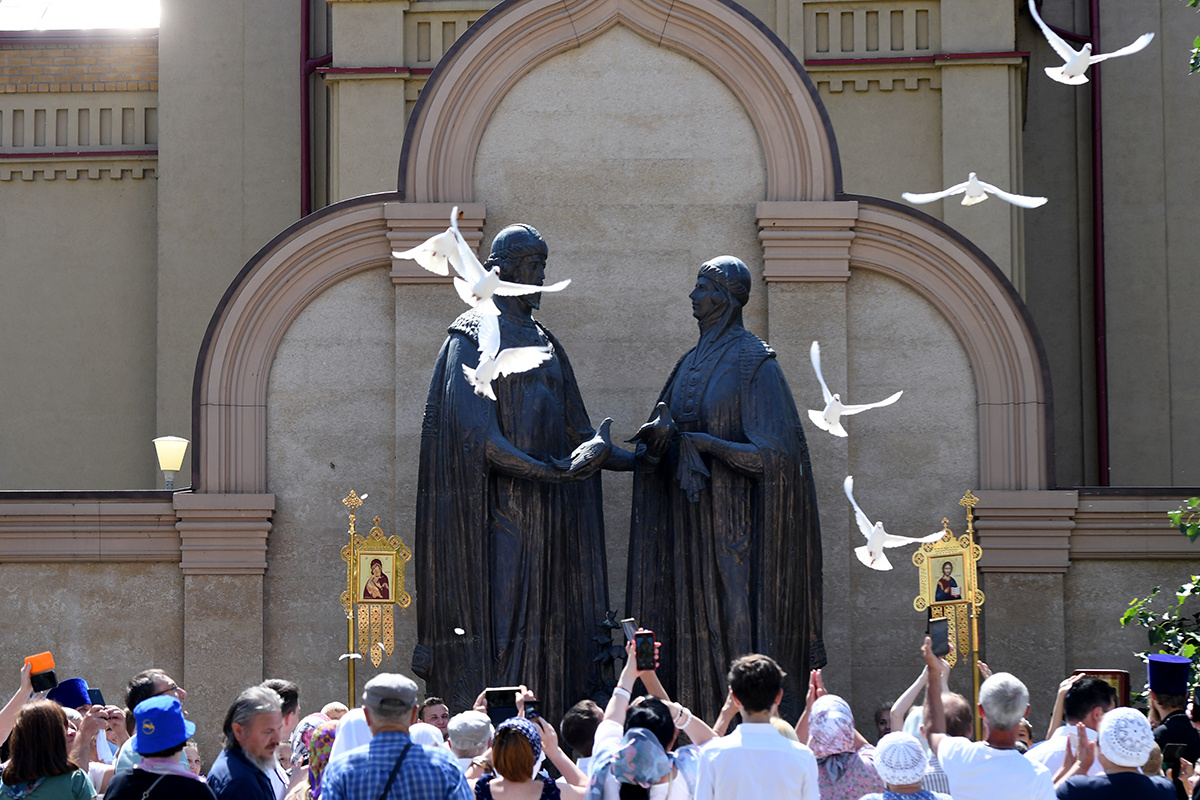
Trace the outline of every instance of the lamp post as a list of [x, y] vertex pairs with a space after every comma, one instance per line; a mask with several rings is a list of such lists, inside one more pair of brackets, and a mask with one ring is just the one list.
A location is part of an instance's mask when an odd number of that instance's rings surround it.
[[189, 441], [183, 438], [175, 436], [163, 436], [153, 440], [160, 468], [164, 474], [165, 486], [166, 490], [174, 490], [175, 473], [181, 469]]

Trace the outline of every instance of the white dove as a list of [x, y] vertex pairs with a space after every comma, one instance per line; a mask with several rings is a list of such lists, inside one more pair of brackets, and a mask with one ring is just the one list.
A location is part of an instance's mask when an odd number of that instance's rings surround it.
[[964, 194], [961, 205], [974, 205], [987, 199], [988, 194], [992, 194], [1012, 204], [1026, 208], [1037, 208], [1046, 203], [1048, 198], [1018, 195], [1006, 192], [990, 184], [978, 180], [975, 172], [970, 172], [968, 180], [940, 192], [924, 194], [905, 192], [900, 195], [906, 200], [915, 204], [929, 203], [955, 194]]
[[493, 295], [515, 296], [562, 290], [570, 283], [569, 279], [547, 286], [515, 283], [501, 280], [498, 267], [486, 270], [457, 228], [458, 206], [452, 209], [450, 228], [414, 248], [404, 251], [393, 251], [393, 257], [414, 260], [425, 269], [440, 275], [449, 275], [451, 267], [457, 274], [453, 283], [463, 301], [485, 314], [496, 316], [500, 313], [492, 299]]
[[855, 511], [855, 516], [859, 529], [867, 539], [867, 545], [855, 548], [854, 553], [863, 564], [875, 570], [884, 571], [892, 570], [892, 566], [884, 553], [884, 549], [910, 544], [916, 544], [936, 541], [943, 536], [944, 531], [939, 531], [928, 536], [919, 538], [898, 536], [887, 533], [882, 522], [872, 523], [858, 505], [853, 496], [853, 476], [847, 476], [844, 482], [845, 493]]
[[820, 364], [820, 353], [818, 341], [814, 341], [810, 349], [811, 360], [822, 390], [826, 405], [823, 411], [809, 410], [808, 414], [811, 420], [816, 426], [837, 436], [844, 437], [848, 435], [841, 423], [840, 417], [844, 415], [853, 415], [869, 409], [886, 406], [896, 402], [903, 393], [903, 389], [880, 402], [857, 405], [845, 405], [841, 402], [839, 394], [831, 393], [823, 377]]
[[339, 656], [339, 662], [347, 659], [357, 659], [361, 660], [363, 656], [355, 651], [350, 653], [346, 653]]
[[478, 336], [479, 344], [479, 361], [475, 369], [463, 364], [464, 375], [474, 389], [476, 395], [496, 401], [496, 397], [492, 388], [492, 381], [498, 377], [531, 370], [553, 357], [549, 346], [526, 346], [500, 350], [499, 318], [482, 313], [479, 318]]
[[1063, 84], [1078, 85], [1089, 82], [1086, 71], [1090, 65], [1101, 62], [1110, 58], [1133, 54], [1145, 48], [1154, 37], [1154, 33], [1146, 33], [1129, 45], [1112, 53], [1092, 55], [1092, 43], [1086, 43], [1077, 51], [1043, 21], [1037, 11], [1034, 0], [1029, 0], [1031, 14], [1053, 49], [1065, 61], [1064, 65], [1056, 67], [1046, 67], [1044, 71], [1049, 77]]

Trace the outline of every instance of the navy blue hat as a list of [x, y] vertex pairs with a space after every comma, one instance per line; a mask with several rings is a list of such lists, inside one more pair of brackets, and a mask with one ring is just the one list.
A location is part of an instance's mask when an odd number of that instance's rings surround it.
[[46, 694], [46, 698], [55, 702], [64, 707], [76, 709], [82, 706], [90, 706], [91, 702], [86, 681], [81, 678], [72, 678], [61, 682]]
[[159, 695], [143, 701], [134, 708], [136, 741], [133, 748], [141, 755], [172, 750], [183, 745], [195, 732], [197, 726], [184, 718], [181, 704], [178, 698], [168, 695]]
[[1191, 660], [1185, 657], [1165, 654], [1156, 654], [1148, 656], [1148, 670], [1149, 688], [1157, 694], [1162, 695], [1186, 695], [1190, 676]]

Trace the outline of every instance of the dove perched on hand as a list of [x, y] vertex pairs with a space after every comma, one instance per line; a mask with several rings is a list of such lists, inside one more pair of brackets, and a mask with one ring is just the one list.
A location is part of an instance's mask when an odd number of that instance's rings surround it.
[[451, 268], [457, 273], [454, 282], [456, 290], [464, 301], [484, 314], [498, 316], [500, 312], [492, 299], [493, 295], [516, 296], [563, 290], [570, 283], [569, 279], [547, 286], [515, 283], [501, 280], [498, 266], [490, 270], [485, 269], [461, 234], [457, 226], [458, 210], [456, 205], [451, 212], [450, 228], [412, 249], [392, 252], [393, 257], [414, 260], [425, 269], [440, 275], [448, 275]]
[[903, 389], [881, 401], [875, 403], [855, 405], [842, 404], [839, 394], [831, 393], [823, 377], [820, 364], [820, 353], [818, 341], [813, 341], [810, 350], [811, 361], [821, 386], [826, 405], [823, 411], [808, 410], [809, 419], [818, 427], [839, 437], [844, 437], [848, 435], [840, 421], [840, 416], [857, 414], [863, 411], [889, 405], [897, 401], [903, 393]]
[[574, 449], [569, 458], [563, 459], [550, 459], [558, 468], [569, 472], [582, 470], [591, 463], [592, 467], [587, 473], [595, 472], [608, 456], [612, 449], [610, 433], [612, 418], [605, 418], [592, 438], [582, 443]]
[[655, 416], [641, 426], [635, 435], [626, 441], [630, 443], [646, 445], [646, 454], [653, 459], [660, 458], [668, 449], [671, 439], [677, 431], [674, 421], [669, 408], [664, 402], [658, 402], [655, 408]]
[[1115, 57], [1125, 56], [1138, 52], [1146, 47], [1154, 37], [1154, 33], [1145, 33], [1128, 46], [1107, 54], [1092, 55], [1092, 43], [1086, 43], [1077, 51], [1043, 21], [1037, 11], [1034, 0], [1029, 0], [1031, 14], [1052, 48], [1066, 62], [1061, 66], [1044, 68], [1045, 73], [1055, 81], [1070, 85], [1080, 85], [1089, 81], [1086, 71], [1090, 65]]
[[968, 180], [940, 192], [922, 194], [918, 193], [904, 192], [901, 196], [906, 200], [915, 204], [929, 203], [953, 195], [964, 194], [961, 205], [974, 205], [987, 199], [989, 193], [1012, 204], [1026, 208], [1036, 208], [1044, 205], [1048, 198], [1018, 195], [1006, 192], [992, 185], [979, 180], [974, 172], [970, 172]]
[[910, 544], [916, 544], [936, 541], [944, 535], [944, 531], [939, 531], [928, 536], [919, 538], [898, 536], [887, 533], [882, 522], [872, 523], [856, 502], [853, 495], [853, 476], [847, 476], [844, 482], [845, 494], [854, 508], [856, 521], [861, 532], [867, 539], [867, 545], [855, 548], [854, 553], [864, 565], [879, 571], [891, 570], [892, 566], [884, 553], [884, 549]]
[[496, 401], [496, 397], [492, 388], [492, 381], [498, 377], [527, 371], [541, 365], [552, 357], [550, 346], [531, 346], [500, 349], [501, 338], [498, 317], [482, 313], [479, 317], [478, 337], [479, 345], [479, 361], [475, 369], [463, 364], [464, 375], [474, 389], [476, 395]]

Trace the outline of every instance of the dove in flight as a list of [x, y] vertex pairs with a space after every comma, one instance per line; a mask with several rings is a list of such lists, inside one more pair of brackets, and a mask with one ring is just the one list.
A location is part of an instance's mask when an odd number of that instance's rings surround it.
[[1018, 195], [1006, 192], [992, 185], [979, 180], [974, 172], [970, 172], [968, 180], [940, 192], [930, 193], [918, 193], [904, 192], [901, 196], [910, 203], [919, 204], [932, 202], [953, 195], [964, 194], [961, 205], [974, 205], [987, 199], [988, 194], [992, 194], [1012, 204], [1026, 208], [1037, 208], [1046, 203], [1048, 198]]
[[500, 333], [498, 317], [482, 313], [479, 317], [478, 337], [479, 341], [479, 361], [475, 369], [463, 364], [464, 375], [473, 388], [476, 395], [496, 401], [496, 397], [492, 388], [492, 381], [498, 377], [527, 371], [541, 365], [552, 357], [550, 346], [531, 346], [500, 349]]
[[1092, 55], [1092, 43], [1086, 43], [1077, 51], [1043, 21], [1037, 11], [1034, 0], [1029, 0], [1030, 10], [1033, 18], [1054, 50], [1065, 63], [1061, 66], [1044, 68], [1045, 73], [1055, 81], [1070, 85], [1080, 85], [1089, 81], [1086, 71], [1090, 65], [1115, 57], [1125, 56], [1138, 52], [1146, 47], [1154, 37], [1154, 33], [1145, 33], [1131, 44], [1112, 53]]
[[339, 662], [347, 659], [361, 659], [364, 657], [362, 655], [356, 652], [349, 653], [345, 653], [339, 656]]
[[486, 270], [457, 228], [458, 206], [452, 210], [449, 228], [414, 248], [404, 251], [393, 251], [393, 257], [414, 260], [422, 267], [436, 274], [448, 276], [452, 268], [455, 273], [454, 284], [457, 292], [464, 301], [484, 314], [498, 316], [500, 312], [492, 299], [493, 295], [516, 296], [563, 290], [570, 283], [569, 279], [547, 286], [517, 283], [500, 280], [499, 266]]
[[873, 569], [881, 571], [891, 570], [892, 566], [884, 553], [884, 549], [906, 545], [938, 541], [944, 534], [942, 530], [928, 536], [919, 538], [898, 536], [887, 533], [882, 522], [872, 523], [856, 502], [853, 495], [853, 476], [847, 476], [844, 482], [845, 493], [854, 509], [857, 525], [867, 540], [866, 545], [855, 548], [854, 553], [863, 564]]
[[808, 413], [811, 421], [819, 428], [840, 437], [844, 437], [848, 435], [841, 423], [840, 416], [853, 415], [869, 409], [887, 406], [897, 401], [903, 393], [902, 390], [879, 402], [859, 405], [846, 405], [842, 403], [839, 394], [831, 393], [823, 377], [820, 364], [820, 353], [818, 341], [814, 341], [810, 349], [810, 357], [817, 377], [820, 383], [826, 405], [823, 411], [809, 410]]

